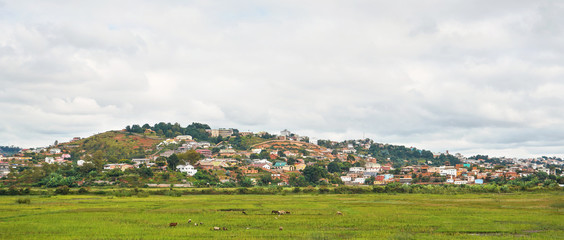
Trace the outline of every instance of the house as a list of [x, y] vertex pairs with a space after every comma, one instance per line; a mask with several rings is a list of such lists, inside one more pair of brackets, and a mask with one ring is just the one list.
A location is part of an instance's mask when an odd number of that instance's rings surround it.
[[190, 141], [192, 140], [192, 136], [188, 135], [178, 135], [180, 136], [176, 136], [175, 139], [177, 141]]
[[49, 153], [54, 154], [60, 154], [61, 153], [61, 149], [55, 148], [52, 149], [51, 150], [50, 148]]
[[353, 172], [357, 173], [364, 172], [365, 170], [365, 168], [361, 167], [351, 167], [350, 169], [349, 167], [349, 172]]
[[343, 182], [351, 182], [352, 180], [353, 179], [349, 176], [342, 176], [340, 177]]
[[455, 167], [451, 166], [442, 166], [438, 169], [440, 169], [440, 172], [439, 172], [441, 176], [456, 176], [457, 172], [457, 169]]
[[353, 183], [361, 185], [364, 184], [366, 179], [363, 177], [357, 177], [359, 178], [355, 178], [353, 182]]
[[10, 172], [10, 167], [9, 163], [4, 162], [0, 162], [0, 177], [4, 177], [8, 175]]
[[142, 158], [138, 158], [140, 159], [132, 159], [132, 162], [137, 165], [139, 165], [146, 164], [144, 165], [149, 166], [150, 160], [151, 159]]
[[202, 155], [204, 155], [205, 158], [211, 158], [212, 154], [212, 151], [208, 149], [198, 149], [195, 151]]
[[282, 162], [278, 161], [280, 162], [276, 162], [273, 167], [273, 168], [278, 169], [280, 169], [287, 165], [287, 164], [286, 162]]
[[185, 173], [189, 176], [192, 176], [196, 174], [197, 173], [197, 169], [195, 169], [192, 165], [188, 164], [184, 165], [177, 165], [176, 169], [181, 172], [184, 173]]
[[109, 170], [118, 169], [122, 171], [125, 171], [123, 170], [134, 168], [134, 166], [130, 164], [107, 164], [105, 165], [104, 166], [104, 170]]

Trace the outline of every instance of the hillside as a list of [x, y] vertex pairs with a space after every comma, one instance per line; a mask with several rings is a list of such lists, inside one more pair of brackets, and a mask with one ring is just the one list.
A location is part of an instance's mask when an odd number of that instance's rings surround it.
[[139, 157], [145, 157], [146, 154], [154, 152], [156, 145], [164, 139], [154, 136], [142, 134], [117, 131], [109, 131], [104, 133], [98, 134], [72, 143], [74, 146], [71, 151], [79, 154], [84, 153], [94, 155], [108, 160], [108, 162], [116, 162], [122, 159], [127, 159]]

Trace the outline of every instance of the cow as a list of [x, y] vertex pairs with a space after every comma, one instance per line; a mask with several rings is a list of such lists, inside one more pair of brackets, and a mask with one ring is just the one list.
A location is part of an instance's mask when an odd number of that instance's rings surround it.
[[190, 219], [189, 218], [188, 223], [191, 223], [192, 221], [192, 219]]
[[169, 223], [169, 227], [176, 227], [178, 223], [174, 222], [176, 223]]
[[343, 214], [343, 213], [339, 211], [338, 210], [336, 214], [342, 216]]
[[203, 225], [203, 222], [200, 222], [199, 225]]
[[282, 231], [283, 229], [282, 225], [281, 227], [280, 225], [279, 230]]
[[291, 212], [289, 211], [285, 211], [286, 214], [291, 214]]
[[282, 210], [278, 211], [279, 216], [280, 215], [283, 215], [287, 213], [285, 212], [287, 211]]
[[220, 227], [213, 227], [214, 232], [216, 230], [220, 230]]
[[225, 231], [229, 230], [225, 227], [221, 228]]
[[272, 210], [271, 214], [279, 214], [279, 211], [276, 210]]
[[245, 215], [246, 215], [248, 214], [244, 211], [241, 212]]

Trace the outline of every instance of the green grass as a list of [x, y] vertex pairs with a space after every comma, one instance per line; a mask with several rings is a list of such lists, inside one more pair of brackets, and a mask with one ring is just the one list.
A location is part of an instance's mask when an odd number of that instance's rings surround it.
[[[189, 195], [178, 197], [161, 196], [137, 197], [114, 197], [90, 195], [72, 195], [47, 197], [35, 196], [25, 196], [32, 201], [28, 204], [17, 204], [18, 196], [0, 196], [0, 239], [564, 239], [564, 211], [560, 208], [564, 200], [564, 193], [551, 193], [486, 194], [438, 195], [412, 194], [312, 195], [308, 194], [288, 195]], [[271, 214], [271, 210], [289, 210], [292, 214], [279, 216]], [[229, 231], [211, 231], [214, 226], [227, 227]], [[187, 223], [188, 219], [203, 223], [203, 227]], [[178, 227], [168, 227], [169, 222], [178, 222]], [[244, 209], [249, 215], [243, 215], [239, 209]], [[343, 212], [343, 216], [336, 215], [337, 210]], [[285, 228], [280, 232], [279, 227]]]

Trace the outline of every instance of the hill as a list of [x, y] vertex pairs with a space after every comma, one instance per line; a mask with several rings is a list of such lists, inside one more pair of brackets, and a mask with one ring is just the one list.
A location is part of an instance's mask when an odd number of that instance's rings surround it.
[[150, 135], [126, 132], [118, 131], [109, 131], [104, 133], [99, 134], [73, 142], [72, 152], [79, 154], [83, 153], [94, 157], [107, 159], [110, 162], [117, 162], [121, 159], [141, 158], [155, 151], [155, 146], [164, 139], [154, 135]]

